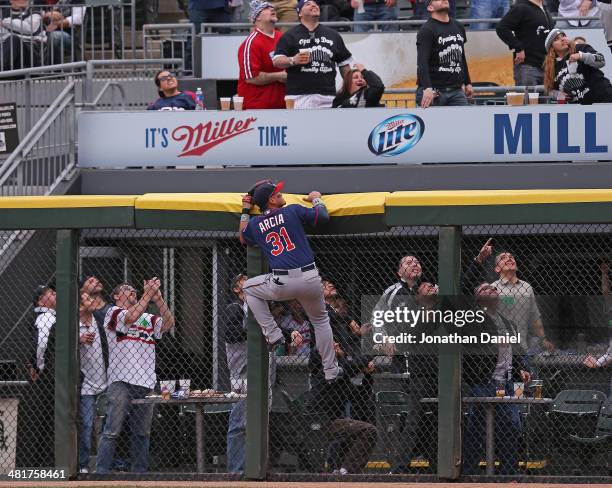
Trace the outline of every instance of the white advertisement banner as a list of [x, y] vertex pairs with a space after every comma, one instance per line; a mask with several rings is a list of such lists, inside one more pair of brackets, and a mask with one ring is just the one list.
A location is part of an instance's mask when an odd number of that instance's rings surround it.
[[5, 398], [0, 400], [0, 474], [6, 474], [15, 468], [17, 435], [18, 411], [19, 399]]
[[448, 107], [422, 109], [362, 109], [230, 111], [84, 112], [79, 115], [79, 167], [235, 165], [391, 164], [610, 160], [612, 143], [612, 103], [589, 106], [551, 105]]

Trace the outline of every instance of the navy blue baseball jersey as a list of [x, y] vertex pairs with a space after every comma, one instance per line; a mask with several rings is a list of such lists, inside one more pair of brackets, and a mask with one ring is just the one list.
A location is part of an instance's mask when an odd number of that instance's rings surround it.
[[296, 204], [292, 204], [278, 209], [267, 210], [261, 215], [252, 218], [244, 229], [242, 234], [245, 241], [250, 245], [255, 245], [263, 249], [271, 269], [290, 269], [299, 268], [314, 262], [314, 257], [304, 229], [305, 224], [316, 226], [319, 222], [329, 220], [327, 210], [316, 207], [308, 208]]

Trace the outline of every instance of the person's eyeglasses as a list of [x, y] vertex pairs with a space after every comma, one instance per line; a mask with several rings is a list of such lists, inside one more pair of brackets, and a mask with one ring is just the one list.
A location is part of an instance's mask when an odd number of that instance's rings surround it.
[[176, 78], [176, 75], [172, 73], [168, 73], [170, 74], [163, 76], [161, 76], [157, 79], [161, 82], [165, 82]]
[[135, 289], [131, 288], [124, 288], [123, 290], [122, 288], [122, 293], [123, 293], [127, 295], [135, 294], [137, 293]]

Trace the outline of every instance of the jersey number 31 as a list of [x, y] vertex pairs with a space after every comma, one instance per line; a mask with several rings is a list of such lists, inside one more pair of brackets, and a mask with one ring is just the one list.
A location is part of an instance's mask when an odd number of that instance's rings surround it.
[[266, 242], [272, 244], [273, 248], [270, 253], [274, 256], [278, 256], [286, 250], [289, 251], [295, 250], [295, 246], [291, 240], [284, 226], [279, 229], [279, 232], [273, 231], [267, 234], [266, 238]]

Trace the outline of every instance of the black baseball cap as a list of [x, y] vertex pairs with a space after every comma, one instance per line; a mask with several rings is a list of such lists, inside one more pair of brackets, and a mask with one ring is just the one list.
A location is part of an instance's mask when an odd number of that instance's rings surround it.
[[34, 306], [37, 306], [38, 302], [40, 299], [47, 291], [52, 289], [50, 286], [46, 285], [40, 285], [36, 287], [36, 288], [33, 295], [33, 302]]
[[253, 193], [253, 200], [256, 205], [263, 211], [267, 206], [269, 198], [273, 195], [280, 192], [284, 185], [284, 181], [279, 182], [275, 183], [269, 180], [262, 183], [256, 187]]

